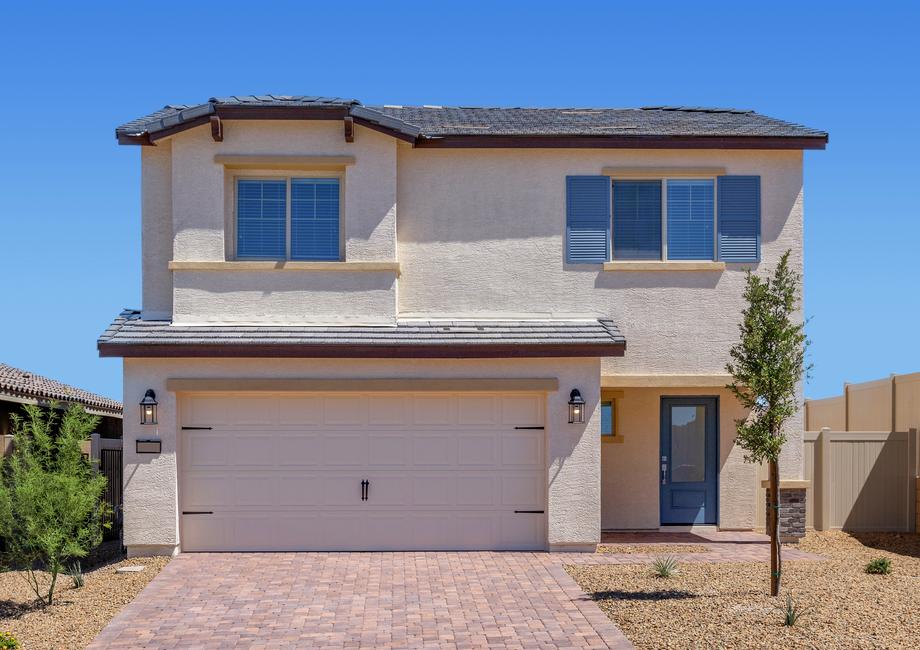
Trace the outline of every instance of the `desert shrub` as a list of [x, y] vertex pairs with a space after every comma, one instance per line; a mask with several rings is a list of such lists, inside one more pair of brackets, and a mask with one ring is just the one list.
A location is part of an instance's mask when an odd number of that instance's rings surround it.
[[865, 573], [870, 574], [887, 575], [891, 573], [891, 562], [889, 558], [883, 557], [872, 559], [865, 567]]
[[678, 561], [671, 555], [667, 556], [656, 558], [652, 564], [653, 573], [658, 577], [663, 578], [669, 578], [675, 576], [678, 572]]

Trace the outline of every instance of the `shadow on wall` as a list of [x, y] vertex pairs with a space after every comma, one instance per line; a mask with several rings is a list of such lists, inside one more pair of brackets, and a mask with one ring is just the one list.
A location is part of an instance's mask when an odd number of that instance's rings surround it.
[[[832, 468], [831, 484], [832, 498], [832, 511], [845, 510], [845, 516], [840, 520], [835, 516], [830, 524], [839, 525], [846, 531], [907, 531], [909, 520], [909, 509], [916, 508], [910, 497], [910, 488], [916, 489], [913, 477], [908, 477], [906, 458], [907, 442], [899, 436], [896, 440], [892, 437], [880, 443], [856, 442], [849, 444], [838, 442], [832, 443], [831, 455], [843, 461], [842, 457], [835, 454], [833, 448], [839, 445], [847, 444], [847, 451], [855, 455], [850, 462], [835, 462]], [[859, 472], [851, 469], [868, 465], [869, 469], [861, 485]], [[872, 454], [877, 448], [877, 456], [873, 461]], [[850, 507], [845, 506], [852, 499]], [[855, 499], [851, 494], [856, 490]]]

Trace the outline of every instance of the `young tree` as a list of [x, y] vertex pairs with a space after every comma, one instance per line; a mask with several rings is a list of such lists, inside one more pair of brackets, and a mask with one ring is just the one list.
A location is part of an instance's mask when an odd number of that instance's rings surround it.
[[786, 439], [784, 425], [799, 409], [797, 385], [809, 369], [805, 365], [805, 350], [808, 344], [804, 329], [804, 322], [796, 315], [800, 305], [801, 276], [789, 267], [789, 251], [785, 251], [772, 276], [761, 278], [748, 271], [744, 296], [747, 303], [740, 326], [740, 340], [730, 350], [731, 361], [726, 368], [734, 380], [728, 387], [743, 406], [751, 411], [748, 418], [736, 421], [737, 443], [746, 451], [745, 460], [752, 463], [768, 462], [769, 471], [770, 499], [767, 511], [767, 525], [771, 544], [771, 596], [779, 595], [782, 566], [781, 548], [779, 540], [779, 456]]
[[[6, 543], [5, 563], [24, 570], [31, 588], [43, 604], [52, 605], [57, 577], [69, 559], [83, 557], [102, 541], [103, 519], [108, 507], [102, 500], [107, 478], [94, 470], [81, 453], [81, 442], [87, 439], [100, 419], [89, 414], [81, 407], [73, 405], [60, 416], [55, 410], [26, 405], [24, 416], [13, 415], [14, 444], [12, 456], [0, 462], [0, 535]], [[41, 576], [40, 568], [47, 572], [47, 577]]]

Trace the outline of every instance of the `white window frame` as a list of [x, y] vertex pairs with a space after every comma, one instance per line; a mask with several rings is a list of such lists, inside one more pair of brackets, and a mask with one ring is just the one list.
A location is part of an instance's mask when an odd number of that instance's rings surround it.
[[[280, 173], [276, 170], [243, 170], [239, 172], [228, 174], [225, 227], [225, 231], [228, 235], [225, 244], [227, 259], [238, 261], [277, 261], [282, 262], [311, 260], [291, 260], [291, 179], [332, 178], [338, 179], [339, 185], [339, 250], [338, 261], [345, 262], [345, 210], [344, 206], [345, 190], [345, 173], [340, 171], [316, 170], [306, 169]], [[244, 259], [239, 258], [237, 252], [238, 207], [237, 198], [239, 180], [282, 180], [286, 182], [285, 197], [285, 257], [281, 259], [272, 257], [262, 258], [248, 257]]]
[[[685, 262], [705, 262], [718, 260], [718, 175], [701, 174], [690, 176], [655, 176], [643, 177], [629, 176], [623, 177], [610, 175], [611, 191], [610, 207], [611, 213], [609, 256], [609, 262], [660, 262], [664, 263]], [[614, 181], [660, 181], [661, 211], [661, 242], [659, 259], [641, 260], [618, 260], [614, 255], [614, 220], [616, 216], [614, 210]], [[711, 180], [713, 184], [713, 259], [689, 260], [668, 260], [668, 249], [668, 218], [667, 182], [673, 180]]]

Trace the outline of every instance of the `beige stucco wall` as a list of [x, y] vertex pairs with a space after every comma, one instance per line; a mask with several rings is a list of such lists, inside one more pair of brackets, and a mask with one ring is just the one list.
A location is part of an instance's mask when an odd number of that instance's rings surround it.
[[170, 141], [165, 141], [159, 147], [141, 147], [142, 177], [141, 187], [142, 209], [142, 293], [144, 318], [170, 318], [172, 311], [172, 280], [166, 264], [172, 259], [173, 238], [172, 209], [172, 149]]
[[[177, 359], [124, 359], [124, 393], [126, 402], [139, 401], [148, 387], [155, 389], [159, 403], [158, 426], [141, 426], [131, 417], [124, 421], [124, 456], [125, 546], [135, 551], [172, 553], [179, 543], [176, 449], [178, 428], [176, 395], [165, 388], [168, 378], [526, 378], [558, 378], [559, 391], [548, 393], [546, 420], [548, 507], [548, 545], [591, 545], [599, 542], [601, 501], [600, 486], [600, 464], [599, 361], [592, 359], [453, 360], [447, 363], [441, 360]], [[588, 404], [586, 424], [573, 426], [567, 423], [569, 391], [577, 386]], [[163, 452], [158, 455], [136, 455], [134, 442], [137, 438], [161, 438]]]
[[810, 400], [807, 401], [807, 416], [806, 431], [817, 431], [825, 427], [835, 431], [842, 431], [846, 429], [845, 399], [843, 395], [834, 397]]
[[[234, 243], [227, 239], [225, 226], [233, 215], [233, 198], [225, 179], [229, 172], [213, 161], [215, 154], [354, 156], [355, 162], [344, 169], [343, 223], [345, 259], [349, 261], [396, 261], [396, 143], [392, 138], [358, 126], [354, 143], [345, 143], [341, 121], [226, 121], [224, 127], [224, 142], [214, 142], [207, 127], [191, 129], [156, 145], [171, 150], [171, 177], [172, 259], [179, 261], [222, 261], [230, 258]], [[366, 322], [393, 322], [396, 306], [396, 284], [393, 272], [369, 272], [344, 278], [338, 274], [305, 272], [274, 272], [248, 273], [211, 271], [206, 273], [177, 272], [173, 292], [175, 322], [329, 322], [332, 310]], [[145, 237], [150, 240], [167, 232], [160, 210], [151, 209], [151, 217], [144, 220]], [[163, 282], [161, 254], [150, 261], [151, 277]]]
[[626, 388], [616, 402], [619, 413], [618, 423], [624, 439], [622, 443], [602, 443], [602, 482], [602, 529], [657, 529], [660, 523], [659, 498], [660, 406], [662, 397], [687, 395], [717, 397], [719, 402], [719, 501], [718, 526], [725, 529], [748, 529], [754, 526], [757, 467], [744, 462], [744, 451], [734, 444], [736, 419], [744, 417], [745, 411], [726, 389], [659, 388]]
[[848, 385], [846, 389], [848, 393], [846, 400], [848, 415], [848, 430], [853, 431], [890, 431], [892, 427], [892, 383], [890, 377], [869, 382]]

